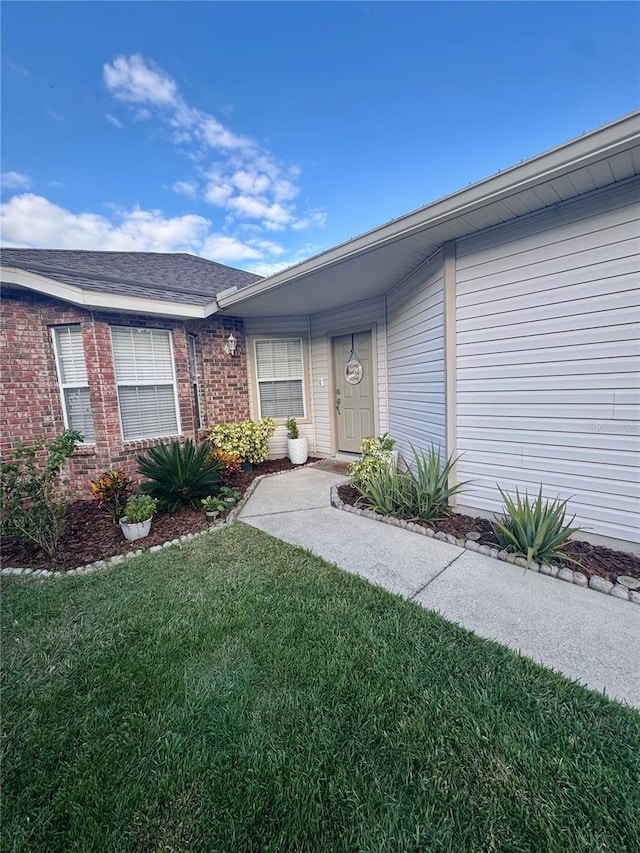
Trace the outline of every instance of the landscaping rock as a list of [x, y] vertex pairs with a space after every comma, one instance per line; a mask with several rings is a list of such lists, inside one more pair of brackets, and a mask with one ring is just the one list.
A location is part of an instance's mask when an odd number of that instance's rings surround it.
[[491, 550], [489, 546], [483, 544], [478, 547], [478, 553], [485, 555], [489, 555]]
[[528, 566], [527, 560], [523, 557], [516, 557], [515, 560], [515, 564], [526, 569]]
[[574, 579], [573, 570], [566, 568], [561, 568], [558, 572], [558, 578], [568, 582], [573, 583]]
[[490, 556], [494, 559], [498, 559], [499, 557], [499, 552], [497, 548], [491, 548], [490, 551]]
[[588, 577], [581, 572], [577, 571], [573, 571], [573, 580], [574, 584], [584, 587], [588, 587]]
[[446, 541], [450, 543], [450, 544], [457, 545], [458, 541], [456, 537], [450, 534], [446, 534]]
[[614, 585], [610, 582], [600, 577], [593, 575], [589, 580], [589, 588], [607, 594], [612, 590]]
[[608, 595], [628, 601], [629, 599], [629, 590], [616, 583], [610, 591]]
[[476, 552], [478, 551], [480, 546], [479, 545], [476, 541], [467, 539], [465, 543], [465, 547], [469, 550]]
[[515, 554], [508, 552], [507, 551], [506, 560], [506, 561], [512, 564], [515, 564], [517, 559], [518, 559]]
[[153, 545], [149, 550], [150, 553], [155, 553], [161, 550], [163, 546], [161, 545]]
[[640, 605], [640, 593], [635, 591], [629, 591], [629, 601], [630, 601], [636, 604]]

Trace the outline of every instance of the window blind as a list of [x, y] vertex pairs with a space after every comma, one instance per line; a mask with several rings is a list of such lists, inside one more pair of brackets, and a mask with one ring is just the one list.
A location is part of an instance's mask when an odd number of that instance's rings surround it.
[[53, 328], [53, 336], [65, 427], [78, 431], [82, 434], [85, 443], [95, 443], [95, 432], [91, 406], [86, 365], [81, 328], [79, 324]]
[[171, 333], [167, 330], [126, 327], [112, 327], [113, 355], [123, 436], [124, 440], [131, 440], [177, 434], [179, 426], [176, 404], [176, 392], [171, 343]]
[[301, 338], [283, 338], [255, 341], [256, 371], [260, 412], [261, 416], [268, 416], [278, 419], [285, 419], [289, 417], [304, 417], [304, 399], [302, 342]]

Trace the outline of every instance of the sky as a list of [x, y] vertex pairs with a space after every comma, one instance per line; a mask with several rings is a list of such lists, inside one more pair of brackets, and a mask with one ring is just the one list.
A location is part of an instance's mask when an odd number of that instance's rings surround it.
[[3, 2], [2, 7], [1, 239], [3, 245], [129, 251], [186, 251], [266, 276], [639, 108], [640, 5], [628, 2], [228, 2], [130, 2]]

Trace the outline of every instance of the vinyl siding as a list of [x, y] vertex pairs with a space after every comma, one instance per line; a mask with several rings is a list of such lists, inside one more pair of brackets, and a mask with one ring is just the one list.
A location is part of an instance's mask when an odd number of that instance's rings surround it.
[[313, 378], [313, 407], [315, 415], [315, 431], [317, 452], [330, 455], [334, 450], [332, 443], [332, 429], [334, 408], [332, 370], [331, 335], [349, 334], [352, 330], [362, 330], [370, 326], [374, 331], [374, 344], [376, 348], [377, 384], [374, 389], [377, 396], [376, 413], [379, 432], [388, 430], [385, 336], [384, 298], [377, 298], [341, 307], [329, 312], [313, 315], [310, 320], [311, 330], [311, 370]]
[[460, 502], [481, 510], [498, 511], [502, 505], [495, 483], [507, 489], [524, 488], [536, 493], [541, 482], [545, 496], [570, 498], [570, 509], [585, 531], [634, 543], [640, 542], [640, 407], [640, 268], [638, 252], [640, 228], [637, 200], [640, 184], [636, 179], [457, 242], [456, 268], [457, 376], [457, 451], [463, 454], [458, 466], [458, 479], [475, 481]]
[[[257, 395], [255, 369], [255, 355], [252, 343], [254, 337], [287, 336], [302, 338], [307, 357], [306, 364], [311, 365], [308, 320], [304, 317], [283, 317], [279, 318], [248, 318], [244, 320], [245, 330], [249, 343], [247, 358], [247, 369], [250, 392], [250, 417], [256, 421], [259, 417], [257, 405]], [[306, 419], [298, 419], [300, 437], [307, 437], [309, 441], [309, 453], [316, 453], [312, 391], [312, 378], [308, 368], [304, 378], [305, 384], [305, 397]], [[269, 445], [269, 458], [280, 458], [287, 455], [287, 434], [284, 425], [278, 425]]]
[[428, 263], [387, 296], [387, 358], [389, 389], [389, 431], [397, 441], [401, 454], [410, 459], [410, 445], [427, 450], [432, 443], [445, 450], [445, 360], [443, 266], [442, 253], [438, 252]]

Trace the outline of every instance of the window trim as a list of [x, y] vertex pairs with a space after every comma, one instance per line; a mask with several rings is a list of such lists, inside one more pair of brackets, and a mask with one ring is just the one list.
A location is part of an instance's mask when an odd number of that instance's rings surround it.
[[[200, 381], [201, 375], [199, 370], [198, 355], [198, 336], [192, 333], [186, 332], [187, 344], [187, 358], [189, 366], [190, 380], [190, 384], [192, 388], [192, 403], [195, 402], [194, 421], [194, 430], [199, 430], [203, 429], [202, 405], [202, 398]], [[193, 359], [193, 371], [192, 368], [192, 357]]]
[[[95, 423], [91, 401], [89, 380], [86, 362], [86, 355], [84, 349], [84, 341], [82, 327], [82, 323], [77, 323], [68, 323], [52, 326], [50, 328], [51, 337], [57, 376], [58, 386], [65, 430], [71, 429], [67, 408], [67, 404], [65, 394], [65, 390], [85, 388], [89, 391], [89, 401], [93, 425], [94, 439], [91, 441], [83, 440], [82, 446], [92, 446], [96, 444], [97, 439], [95, 427]], [[70, 328], [72, 327], [78, 327], [81, 336], [83, 356], [85, 361], [85, 371], [87, 374], [87, 379], [86, 384], [82, 385], [75, 383], [63, 383], [62, 379], [63, 375], [58, 342], [57, 331]]]
[[[150, 327], [133, 325], [109, 324], [113, 366], [118, 408], [118, 415], [122, 440], [125, 444], [135, 442], [152, 440], [182, 435], [182, 428], [178, 392], [173, 335], [173, 330], [160, 327]], [[154, 380], [129, 381], [123, 382], [118, 381], [116, 369], [116, 357], [113, 333], [114, 328], [131, 330], [132, 329], [154, 332], [167, 332], [169, 339], [172, 379], [171, 383]], [[140, 436], [133, 438], [125, 438], [120, 401], [119, 387], [126, 387], [138, 388], [143, 387], [156, 387], [160, 385], [167, 386], [172, 383], [175, 411], [177, 431], [160, 435], [148, 436]]]
[[[277, 334], [264, 334], [251, 336], [251, 346], [253, 354], [252, 363], [252, 381], [251, 385], [252, 399], [258, 420], [263, 417], [261, 409], [260, 394], [260, 381], [258, 377], [258, 368], [257, 343], [263, 341], [299, 340], [301, 347], [301, 377], [290, 377], [294, 379], [302, 379], [302, 395], [304, 415], [296, 418], [299, 423], [312, 423], [308, 393], [308, 339], [302, 334], [275, 333]], [[285, 424], [286, 418], [273, 418], [277, 425]], [[261, 380], [264, 381], [289, 381], [287, 379], [279, 380]]]

